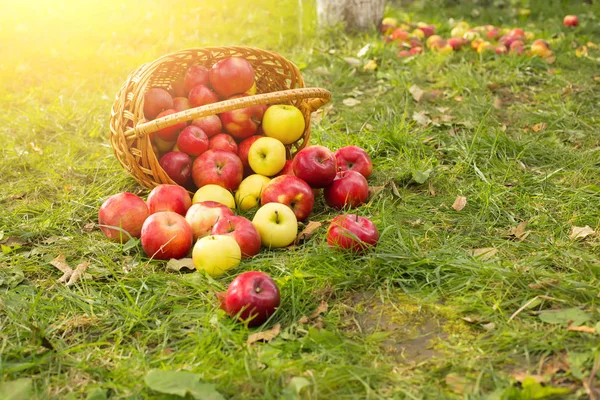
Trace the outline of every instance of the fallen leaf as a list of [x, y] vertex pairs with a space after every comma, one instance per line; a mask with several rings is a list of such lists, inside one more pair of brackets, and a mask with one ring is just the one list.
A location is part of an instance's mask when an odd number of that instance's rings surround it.
[[409, 91], [411, 94], [413, 98], [417, 103], [420, 102], [425, 94], [425, 90], [424, 92], [420, 87], [416, 85], [412, 85], [409, 89]]
[[380, 193], [385, 187], [385, 185], [381, 186], [369, 186], [368, 191], [369, 189], [369, 197], [372, 197]]
[[527, 379], [527, 378], [531, 378], [535, 380], [535, 381], [539, 383], [543, 383], [547, 380], [544, 376], [538, 375], [532, 375], [524, 371], [513, 371], [512, 375], [514, 379], [521, 383]]
[[569, 326], [568, 328], [567, 326], [567, 331], [574, 331], [588, 333], [592, 334], [596, 334], [597, 333], [595, 329], [596, 328], [585, 326]]
[[306, 324], [310, 321], [309, 320], [307, 316], [302, 316], [298, 321], [298, 323], [302, 324]]
[[309, 319], [314, 319], [320, 315], [325, 313], [328, 309], [328, 305], [326, 301], [323, 300], [319, 305], [315, 311], [313, 311], [309, 317]]
[[446, 385], [450, 388], [450, 390], [456, 394], [461, 395], [469, 392], [474, 388], [473, 383], [466, 378], [455, 373], [450, 373], [446, 375], [445, 380]]
[[494, 100], [493, 104], [494, 108], [499, 109], [501, 109], [503, 105], [503, 104], [502, 100], [498, 97], [497, 96]]
[[33, 151], [37, 152], [39, 155], [43, 155], [43, 149], [37, 146], [34, 142], [30, 142], [29, 145]]
[[453, 99], [458, 102], [462, 102], [463, 98], [463, 96], [457, 96]]
[[[143, 380], [149, 388], [154, 391], [162, 394], [176, 396], [180, 398], [187, 398], [191, 397], [197, 400], [225, 400], [225, 397], [217, 391], [214, 384], [201, 381], [201, 376], [190, 371], [180, 370], [182, 371], [172, 371], [164, 369], [155, 369], [148, 371]], [[156, 395], [152, 397], [156, 398]]]
[[436, 108], [440, 113], [445, 114], [451, 109], [447, 107], [438, 107]]
[[0, 240], [0, 245], [4, 245], [10, 247], [19, 246], [23, 246], [27, 244], [28, 244], [28, 242], [21, 238], [17, 236], [9, 236], [5, 238], [2, 238], [2, 240]]
[[346, 63], [354, 67], [360, 66], [362, 64], [361, 60], [358, 59], [353, 57], [346, 57], [344, 58], [343, 58]]
[[538, 316], [543, 322], [551, 324], [558, 324], [570, 326], [579, 326], [586, 322], [590, 321], [593, 318], [590, 314], [578, 308], [574, 307], [573, 308], [545, 310], [538, 313]]
[[544, 57], [544, 61], [549, 64], [554, 64], [556, 60], [556, 57], [553, 55], [545, 58]]
[[14, 194], [7, 197], [8, 200], [16, 200], [23, 199], [25, 196], [25, 194]]
[[571, 229], [571, 234], [570, 232], [569, 237], [572, 241], [573, 240], [583, 239], [590, 235], [593, 235], [597, 233], [590, 227], [586, 225], [585, 227], [581, 227], [573, 226]]
[[378, 66], [375, 60], [369, 60], [363, 67], [363, 71], [374, 71]]
[[361, 101], [354, 98], [347, 98], [343, 100], [343, 104], [349, 107], [353, 107], [361, 103]]
[[578, 58], [585, 57], [589, 56], [588, 48], [585, 46], [580, 46], [582, 47], [577, 48], [575, 53]]
[[316, 231], [322, 226], [322, 222], [313, 221], [309, 221], [305, 228], [298, 234], [296, 238], [294, 243], [297, 245], [301, 242], [306, 240], [313, 236]]
[[49, 262], [52, 265], [60, 271], [64, 273], [63, 274], [58, 280], [59, 283], [63, 283], [67, 281], [71, 276], [73, 273], [73, 271], [70, 266], [66, 263], [65, 256], [63, 255], [59, 255], [53, 260]]
[[357, 56], [358, 57], [362, 57], [367, 54], [371, 46], [370, 44], [367, 44], [364, 46], [358, 51]]
[[393, 195], [394, 195], [399, 198], [401, 197], [401, 196], [398, 189], [396, 185], [393, 181], [390, 181], [390, 184]]
[[169, 270], [176, 271], [180, 271], [184, 268], [191, 270], [195, 270], [196, 268], [193, 262], [193, 258], [183, 258], [181, 259], [171, 259], [167, 262], [166, 267]]
[[79, 264], [78, 264], [76, 268], [72, 273], [66, 285], [68, 287], [73, 285], [82, 277], [89, 265], [89, 262], [83, 262]]
[[93, 221], [91, 222], [89, 222], [82, 227], [81, 230], [82, 231], [88, 233], [94, 230], [94, 229], [96, 225]]
[[278, 322], [272, 329], [259, 332], [248, 335], [247, 344], [250, 345], [258, 341], [270, 342], [273, 339], [279, 335], [281, 326]]
[[592, 42], [587, 42], [586, 44], [589, 48], [600, 49], [600, 46], [599, 45]]
[[481, 248], [473, 249], [470, 253], [472, 257], [475, 257], [485, 261], [486, 260], [493, 258], [499, 251], [498, 249], [491, 247], [487, 248]]
[[458, 196], [455, 200], [452, 206], [452, 208], [456, 211], [460, 211], [464, 209], [467, 204], [467, 198], [463, 196]]
[[557, 279], [551, 279], [553, 280], [539, 282], [537, 283], [532, 283], [527, 286], [531, 288], [534, 289], [543, 289], [549, 286], [554, 286], [560, 283], [561, 282]]
[[496, 326], [494, 322], [488, 322], [490, 323], [482, 324], [481, 326], [483, 329], [489, 332], [495, 329]]
[[527, 222], [526, 221], [522, 221], [515, 227], [511, 227], [509, 231], [509, 237], [513, 237], [521, 241], [524, 241], [531, 232], [532, 231], [526, 231]]
[[413, 112], [412, 119], [422, 126], [426, 126], [432, 122], [431, 118], [428, 116], [426, 111], [421, 111], [417, 112]]
[[543, 130], [547, 127], [547, 123], [543, 122], [536, 124], [532, 126], [532, 130], [537, 133], [538, 132]]

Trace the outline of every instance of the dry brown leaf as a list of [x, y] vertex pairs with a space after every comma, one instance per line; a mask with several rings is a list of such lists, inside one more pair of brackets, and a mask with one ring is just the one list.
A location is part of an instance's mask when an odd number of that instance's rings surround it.
[[313, 236], [316, 231], [322, 226], [322, 222], [313, 221], [309, 221], [305, 228], [298, 234], [296, 238], [294, 243], [297, 245], [301, 242], [306, 240]]
[[600, 76], [595, 76], [593, 77], [594, 81], [599, 82], [600, 82]]
[[401, 196], [398, 189], [396, 185], [393, 181], [390, 181], [390, 184], [392, 192], [396, 197], [400, 198]]
[[362, 63], [361, 60], [358, 59], [353, 57], [347, 57], [343, 58], [345, 62], [351, 66], [356, 67], [357, 67], [363, 64]]
[[553, 55], [545, 58], [544, 57], [544, 61], [549, 64], [554, 64], [556, 60], [556, 57]]
[[89, 265], [89, 262], [85, 262], [78, 264], [76, 268], [72, 273], [66, 285], [68, 287], [73, 285], [82, 277]]
[[515, 227], [511, 227], [509, 231], [509, 237], [513, 237], [521, 241], [524, 241], [531, 232], [532, 231], [526, 231], [527, 222], [526, 221], [522, 221]]
[[94, 230], [94, 229], [96, 225], [93, 221], [91, 222], [89, 222], [82, 227], [81, 230], [82, 231], [88, 233]]
[[412, 119], [422, 126], [426, 126], [432, 122], [431, 118], [428, 116], [426, 111], [421, 111], [417, 112], [413, 112]]
[[381, 186], [369, 186], [368, 191], [369, 189], [369, 197], [372, 197], [380, 193], [385, 187], [385, 185]]
[[451, 109], [448, 107], [438, 107], [436, 108], [440, 113], [445, 114]]
[[58, 279], [59, 283], [67, 282], [73, 273], [72, 269], [66, 262], [65, 256], [61, 254], [53, 260], [48, 262], [64, 274]]
[[181, 259], [170, 259], [167, 263], [166, 268], [169, 270], [176, 271], [180, 271], [184, 268], [191, 270], [195, 270], [196, 268], [193, 262], [193, 258], [183, 258]]
[[501, 109], [503, 105], [503, 104], [502, 100], [498, 97], [497, 96], [494, 100], [493, 104], [494, 108], [499, 109]]
[[25, 194], [15, 194], [8, 196], [7, 200], [16, 200], [23, 199], [25, 196]]
[[421, 101], [426, 92], [416, 85], [412, 85], [409, 89], [409, 91], [411, 94], [413, 98], [417, 103]]
[[315, 311], [309, 316], [309, 319], [314, 319], [318, 317], [319, 315], [323, 314], [328, 311], [328, 306], [327, 302], [323, 300], [319, 305]]
[[270, 342], [273, 339], [278, 336], [280, 332], [281, 324], [277, 323], [272, 329], [259, 332], [248, 335], [247, 344], [250, 345], [258, 341]]
[[544, 281], [536, 283], [532, 283], [527, 286], [531, 288], [534, 289], [543, 289], [549, 286], [553, 286], [559, 284], [561, 280], [555, 279], [551, 279], [553, 280]]
[[343, 100], [343, 104], [349, 107], [353, 107], [361, 103], [361, 101], [354, 98], [347, 98]]
[[429, 194], [434, 197], [436, 196], [436, 191], [433, 185], [431, 184], [433, 183], [429, 183]]
[[298, 321], [298, 323], [302, 324], [306, 324], [310, 321], [309, 320], [307, 316], [302, 316]]
[[567, 331], [572, 331], [588, 333], [592, 334], [596, 334], [595, 328], [586, 326], [569, 326], [568, 328], [567, 326]]
[[513, 378], [519, 382], [523, 382], [526, 378], [533, 378], [538, 383], [542, 383], [546, 382], [546, 378], [544, 376], [540, 375], [536, 375], [528, 374], [527, 372], [523, 371], [514, 371], [512, 374]]
[[569, 237], [572, 241], [573, 240], [583, 239], [590, 235], [593, 235], [597, 233], [592, 229], [592, 228], [587, 225], [585, 227], [581, 227], [573, 226], [571, 229], [571, 234], [570, 232]]
[[43, 155], [43, 149], [37, 146], [34, 142], [30, 142], [29, 145], [33, 151], [37, 152], [39, 155]]
[[456, 211], [460, 211], [464, 209], [467, 204], [467, 198], [464, 196], [458, 196], [455, 200], [452, 206], [452, 208]]
[[457, 96], [453, 99], [458, 102], [462, 102], [463, 98], [463, 96]]
[[468, 380], [464, 377], [459, 375], [456, 373], [450, 373], [446, 375], [445, 380], [446, 385], [450, 388], [450, 390], [456, 394], [461, 395], [470, 392], [473, 388], [473, 383]]
[[0, 240], [0, 244], [3, 245], [10, 247], [17, 246], [22, 246], [28, 244], [25, 240], [17, 236], [9, 236]]
[[579, 46], [581, 47], [577, 48], [575, 53], [576, 55], [576, 57], [580, 58], [585, 56], [585, 57], [589, 56], [588, 48], [585, 46]]
[[481, 248], [473, 249], [470, 253], [472, 257], [474, 257], [478, 258], [482, 260], [487, 260], [493, 258], [499, 251], [498, 249], [491, 247], [487, 248]]
[[532, 126], [532, 130], [537, 133], [538, 132], [543, 130], [547, 127], [547, 123], [543, 122], [536, 124]]

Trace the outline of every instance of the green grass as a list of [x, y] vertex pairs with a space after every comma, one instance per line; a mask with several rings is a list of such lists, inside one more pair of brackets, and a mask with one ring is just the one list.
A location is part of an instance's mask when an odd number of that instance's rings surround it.
[[[574, 49], [589, 42], [600, 43], [599, 6], [567, 1], [463, 1], [417, 1], [401, 7], [392, 1], [385, 14], [407, 20], [434, 22], [443, 35], [450, 31], [449, 19], [511, 27], [521, 26], [550, 41], [558, 60], [552, 65], [533, 57], [478, 56], [469, 50], [446, 56], [428, 53], [410, 60], [398, 59], [393, 45], [385, 45], [378, 33], [346, 34], [338, 28], [320, 32], [316, 29], [314, 3], [264, 0], [257, 4], [228, 0], [215, 5], [208, 1], [114, 2], [54, 1], [50, 3], [1, 5], [0, 14], [9, 16], [0, 28], [0, 106], [0, 244], [0, 384], [31, 377], [36, 398], [85, 398], [99, 388], [111, 398], [157, 398], [142, 379], [150, 369], [190, 370], [230, 399], [389, 399], [533, 399], [554, 388], [570, 389], [554, 398], [586, 398], [600, 386], [599, 235], [577, 240], [568, 238], [573, 225], [600, 230], [600, 157], [598, 136], [600, 93], [599, 50], [590, 49], [592, 58], [577, 58]], [[360, 257], [331, 251], [326, 244], [324, 226], [304, 245], [290, 251], [265, 251], [225, 276], [214, 280], [197, 273], [168, 272], [164, 262], [147, 260], [138, 245], [130, 248], [108, 242], [97, 228], [89, 232], [85, 225], [96, 221], [98, 208], [107, 196], [126, 190], [145, 196], [149, 191], [137, 185], [116, 160], [108, 141], [108, 122], [114, 95], [130, 71], [166, 53], [185, 48], [230, 44], [251, 45], [280, 52], [299, 66], [308, 85], [326, 88], [334, 95], [326, 117], [313, 123], [311, 141], [335, 149], [352, 143], [363, 147], [372, 155], [375, 167], [370, 185], [383, 188], [355, 212], [372, 218], [382, 235], [378, 249]], [[219, 308], [214, 292], [224, 290], [233, 277], [245, 270], [262, 270], [276, 278], [282, 293], [282, 306], [262, 330], [281, 324], [281, 334], [269, 343], [245, 344], [251, 330], [228, 318]], [[63, 254], [71, 266], [89, 260], [88, 277], [69, 288], [55, 282], [61, 274], [48, 262]], [[367, 44], [371, 45], [365, 58], [377, 60], [378, 70], [368, 73], [345, 62]], [[584, 313], [584, 326], [596, 329], [596, 334], [566, 330], [576, 308]], [[337, 214], [320, 199], [311, 219], [324, 222]], [[520, 385], [515, 373], [544, 376], [544, 387]], [[562, 27], [561, 20], [568, 13], [579, 14], [582, 26], [572, 31]], [[436, 98], [416, 103], [407, 89], [415, 84]], [[530, 234], [522, 241], [508, 234], [523, 220]], [[426, 111], [434, 123], [424, 127], [413, 121], [413, 113]], [[300, 319], [313, 313], [322, 300], [329, 310], [305, 324]], [[473, 249], [496, 248], [493, 257], [473, 257]], [[468, 198], [462, 212], [451, 208], [458, 195]], [[352, 108], [342, 103], [349, 96], [362, 101]], [[548, 310], [565, 310], [550, 324]], [[309, 384], [295, 395], [293, 384]], [[532, 10], [528, 17], [519, 15], [517, 8]]]

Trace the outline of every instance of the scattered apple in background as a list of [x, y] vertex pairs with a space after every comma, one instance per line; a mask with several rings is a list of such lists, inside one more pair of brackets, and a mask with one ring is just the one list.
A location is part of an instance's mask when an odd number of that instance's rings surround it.
[[213, 201], [204, 201], [192, 204], [185, 215], [186, 220], [192, 229], [194, 242], [199, 238], [210, 235], [215, 224], [221, 219], [232, 216], [234, 215], [231, 209], [220, 203]]
[[141, 242], [144, 252], [153, 259], [166, 260], [173, 258], [177, 259], [185, 257], [191, 248], [193, 238], [192, 229], [184, 217], [177, 213], [169, 211], [162, 211], [151, 215], [146, 219], [142, 227], [141, 234]]
[[224, 307], [227, 313], [232, 316], [236, 316], [243, 321], [248, 321], [248, 326], [258, 326], [264, 323], [276, 310], [280, 303], [280, 292], [274, 280], [267, 273], [256, 271], [248, 271], [237, 276], [230, 284], [225, 295]]
[[337, 173], [337, 162], [334, 154], [331, 150], [324, 146], [317, 145], [313, 145], [304, 148], [297, 153], [293, 160], [293, 169], [294, 175], [305, 181], [313, 188], [322, 188], [332, 183]]
[[221, 133], [222, 129], [222, 123], [220, 119], [217, 115], [210, 115], [205, 117], [194, 119], [191, 124], [198, 127], [202, 129], [209, 138], [219, 133]]
[[277, 139], [266, 137], [261, 137], [254, 142], [250, 147], [248, 153], [248, 159], [249, 165], [254, 172], [266, 176], [273, 176], [282, 170], [286, 162], [286, 150], [284, 144]]
[[192, 204], [199, 203], [205, 201], [213, 201], [222, 204], [227, 207], [231, 209], [235, 209], [235, 202], [233, 194], [228, 190], [221, 186], [214, 184], [209, 184], [198, 188], [194, 195], [192, 199]]
[[550, 48], [549, 43], [542, 39], [537, 39], [532, 43], [531, 48], [531, 53], [538, 56], [542, 58], [547, 58], [551, 56], [552, 56], [552, 51]]
[[217, 277], [238, 266], [241, 259], [241, 252], [240, 247], [232, 236], [224, 235], [210, 235], [199, 239], [195, 244], [192, 251], [192, 258], [194, 265], [198, 271], [204, 271], [212, 277]]
[[186, 110], [191, 108], [189, 101], [186, 97], [177, 97], [173, 98], [173, 106], [172, 108], [177, 112], [185, 111]]
[[[167, 127], [160, 129], [153, 134], [166, 141], [172, 142], [176, 141], [177, 137], [181, 130], [187, 126], [187, 122], [183, 121]], [[156, 119], [177, 113], [174, 109], [169, 109], [159, 113], [156, 117]]]
[[[219, 115], [224, 129], [226, 131], [238, 140], [244, 139], [256, 134], [257, 130], [263, 119], [266, 107], [263, 105], [256, 105], [227, 111]], [[248, 96], [247, 94], [241, 94], [230, 97], [230, 99], [238, 98]]]
[[192, 162], [190, 157], [188, 154], [181, 152], [168, 152], [159, 159], [159, 164], [168, 176], [176, 183], [184, 187], [189, 182], [192, 172]]
[[232, 136], [224, 133], [220, 133], [210, 138], [208, 145], [209, 149], [216, 150], [221, 150], [233, 153], [237, 155], [238, 151], [238, 146], [236, 142]]
[[337, 209], [354, 208], [366, 202], [369, 192], [368, 183], [365, 177], [361, 174], [353, 170], [340, 171], [336, 176], [332, 184], [324, 188], [324, 197], [326, 202], [329, 206]]
[[204, 85], [198, 85], [193, 87], [190, 91], [188, 96], [189, 102], [192, 107], [199, 107], [205, 105], [214, 103], [219, 101], [218, 97], [208, 86]]
[[154, 87], [147, 90], [144, 95], [144, 105], [143, 109], [145, 118], [149, 120], [155, 119], [160, 112], [173, 108], [173, 99], [170, 93], [164, 89], [158, 87]]
[[144, 222], [150, 214], [148, 207], [145, 201], [135, 194], [128, 192], [123, 192], [111, 196], [104, 201], [99, 210], [98, 215], [98, 223], [102, 232], [109, 240], [122, 243], [128, 241], [131, 237], [136, 238], [140, 237], [142, 227]]
[[271, 178], [258, 174], [252, 174], [244, 179], [240, 184], [235, 194], [235, 200], [238, 207], [242, 212], [246, 211], [259, 205], [264, 187], [269, 184]]
[[234, 153], [222, 150], [208, 150], [195, 159], [192, 166], [192, 178], [197, 187], [201, 188], [203, 186], [210, 184], [220, 185], [229, 190], [236, 190], [243, 178], [243, 167], [241, 161], [238, 156]]
[[248, 153], [251, 146], [255, 141], [264, 136], [262, 135], [253, 135], [241, 141], [238, 145], [238, 155], [244, 167], [244, 176], [251, 175], [253, 172], [248, 162]]
[[576, 15], [568, 15], [564, 17], [563, 23], [565, 27], [577, 27], [579, 23], [578, 18]]
[[301, 221], [306, 219], [312, 212], [314, 204], [314, 195], [311, 187], [305, 182], [299, 178], [293, 175], [282, 175], [272, 179], [263, 190], [260, 199], [261, 204], [264, 205], [273, 202], [284, 204], [291, 208], [295, 215], [297, 220]]
[[202, 85], [208, 86], [209, 82], [209, 69], [201, 65], [191, 65], [187, 70], [184, 76], [184, 88], [187, 95], [195, 86]]
[[192, 157], [196, 157], [208, 150], [209, 144], [209, 139], [202, 129], [194, 125], [190, 125], [183, 129], [179, 135], [176, 143], [179, 150], [180, 151], [185, 153]]
[[248, 258], [258, 254], [261, 248], [261, 238], [256, 228], [249, 219], [242, 216], [232, 216], [225, 216], [219, 219], [212, 228], [212, 235], [227, 235], [233, 237], [240, 247], [242, 258]]
[[261, 238], [261, 242], [264, 247], [271, 248], [279, 248], [288, 246], [295, 240], [297, 233], [298, 226], [296, 217], [293, 211], [286, 205], [279, 203], [268, 203], [260, 207], [255, 214], [252, 222], [257, 229]]
[[190, 195], [182, 186], [169, 184], [159, 184], [151, 190], [147, 199], [147, 203], [150, 214], [162, 211], [172, 211], [184, 216], [192, 203]]
[[379, 233], [374, 223], [366, 217], [350, 214], [344, 214], [338, 216], [333, 219], [329, 226], [326, 234], [328, 245], [335, 248], [361, 253], [365, 252], [368, 248], [376, 246], [379, 239]]
[[334, 153], [336, 160], [338, 169], [342, 171], [353, 170], [362, 174], [365, 178], [369, 178], [372, 173], [373, 165], [370, 157], [365, 150], [357, 146], [346, 146], [339, 149]]
[[284, 144], [290, 144], [295, 142], [302, 137], [305, 129], [305, 123], [304, 116], [298, 108], [292, 105], [280, 104], [269, 106], [263, 116], [262, 126], [265, 136], [274, 138], [280, 141]]
[[243, 93], [249, 90], [253, 85], [255, 81], [254, 70], [251, 64], [245, 59], [237, 57], [230, 57], [216, 62], [211, 68], [209, 72], [209, 80], [210, 84], [216, 93], [222, 98], [228, 98], [233, 95]]

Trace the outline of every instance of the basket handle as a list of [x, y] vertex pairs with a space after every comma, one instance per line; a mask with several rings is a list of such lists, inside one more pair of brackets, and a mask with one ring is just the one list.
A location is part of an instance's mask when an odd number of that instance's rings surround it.
[[299, 100], [303, 100], [308, 109], [311, 113], [330, 101], [331, 97], [331, 93], [325, 89], [317, 88], [297, 88], [236, 98], [196, 107], [140, 124], [133, 128], [128, 129], [124, 134], [126, 139], [140, 138], [164, 128], [181, 122], [251, 106], [265, 104], [281, 104]]

